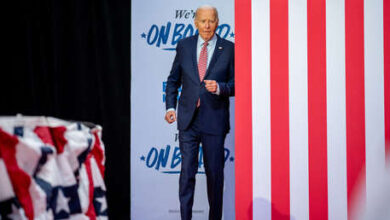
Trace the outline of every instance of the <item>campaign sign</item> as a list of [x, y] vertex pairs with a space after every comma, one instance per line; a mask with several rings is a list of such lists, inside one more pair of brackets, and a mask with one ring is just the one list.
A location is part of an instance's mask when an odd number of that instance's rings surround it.
[[[175, 49], [179, 40], [197, 33], [194, 23], [195, 11], [200, 5], [211, 4], [217, 8], [219, 13], [219, 25], [216, 32], [220, 37], [234, 42], [234, 4], [233, 0], [196, 1], [170, 0], [161, 1], [157, 0], [132, 0], [131, 23], [131, 220], [175, 220], [180, 219], [179, 188], [179, 180], [181, 160], [178, 137], [177, 123], [169, 124], [163, 119], [166, 112], [165, 105], [165, 97], [166, 81], [170, 71], [175, 54]], [[225, 174], [223, 220], [234, 220], [234, 133], [234, 98], [230, 98], [231, 106], [230, 112], [231, 118], [231, 129], [225, 141]], [[208, 207], [206, 177], [204, 172], [203, 153], [201, 146], [198, 157], [198, 173], [196, 177], [195, 199], [193, 209], [193, 220], [199, 220], [208, 219]], [[181, 89], [179, 89], [179, 100]]]

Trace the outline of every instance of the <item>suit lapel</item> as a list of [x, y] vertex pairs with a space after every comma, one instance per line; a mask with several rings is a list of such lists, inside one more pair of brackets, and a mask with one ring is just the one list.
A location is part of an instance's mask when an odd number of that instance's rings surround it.
[[207, 79], [208, 75], [210, 75], [210, 73], [213, 67], [217, 61], [223, 50], [222, 43], [222, 42], [219, 36], [217, 34], [217, 41], [215, 47], [214, 52], [208, 67], [204, 78]]
[[197, 47], [198, 35], [195, 35], [194, 39], [191, 46], [192, 47], [191, 49], [192, 53], [193, 67], [194, 71], [193, 71], [195, 74], [195, 76], [194, 76], [198, 83], [199, 82], [200, 82], [199, 72], [197, 62]]

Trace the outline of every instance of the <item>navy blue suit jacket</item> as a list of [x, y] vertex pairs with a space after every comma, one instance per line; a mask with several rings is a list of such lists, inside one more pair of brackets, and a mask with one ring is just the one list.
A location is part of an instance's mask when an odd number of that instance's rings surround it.
[[222, 38], [217, 35], [217, 40], [214, 52], [206, 72], [204, 79], [217, 81], [220, 91], [219, 95], [213, 94], [207, 91], [205, 87], [205, 83], [200, 81], [197, 64], [197, 46], [198, 34], [179, 41], [176, 48], [176, 54], [169, 77], [168, 77], [166, 89], [166, 109], [172, 108], [176, 108], [178, 91], [178, 87], [182, 86], [177, 112], [177, 122], [179, 130], [186, 130], [190, 124], [196, 108], [198, 97], [201, 103], [199, 113], [202, 123], [201, 131], [205, 133], [218, 135], [227, 133], [230, 129], [229, 116], [229, 96], [234, 96], [234, 44], [231, 42]]

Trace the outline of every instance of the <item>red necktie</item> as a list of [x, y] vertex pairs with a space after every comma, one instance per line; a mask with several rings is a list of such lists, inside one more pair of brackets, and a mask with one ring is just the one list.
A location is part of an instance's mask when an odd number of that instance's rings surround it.
[[[208, 57], [207, 50], [208, 43], [209, 42], [205, 41], [201, 50], [199, 59], [198, 63], [198, 67], [200, 82], [202, 82], [205, 76], [207, 68], [207, 61]], [[198, 99], [197, 106], [198, 108], [200, 105], [200, 99]]]
[[199, 59], [198, 64], [198, 68], [200, 80], [202, 82], [206, 73], [207, 67], [207, 61], [208, 57], [207, 50], [208, 43], [209, 42], [205, 41], [201, 50]]

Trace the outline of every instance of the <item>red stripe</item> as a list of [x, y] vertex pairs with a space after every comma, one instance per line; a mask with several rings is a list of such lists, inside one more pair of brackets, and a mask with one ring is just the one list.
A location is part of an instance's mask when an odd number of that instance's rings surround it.
[[326, 109], [327, 105], [326, 98], [326, 9], [325, 0], [308, 0], [307, 4], [308, 44], [308, 128], [309, 162], [309, 217], [313, 220], [328, 220], [328, 197], [327, 174], [327, 114]]
[[345, 11], [346, 63], [346, 119], [347, 163], [347, 183], [348, 205], [348, 214], [350, 220], [351, 218], [351, 209], [356, 201], [357, 193], [365, 197], [365, 110], [364, 71], [364, 4], [363, 0], [345, 0]]
[[271, 84], [271, 188], [272, 216], [272, 220], [286, 219], [290, 219], [289, 165], [289, 83], [288, 36], [288, 0], [272, 0], [270, 3], [270, 42], [271, 76], [270, 80]]
[[55, 145], [50, 132], [50, 128], [46, 126], [38, 126], [34, 129], [34, 133], [40, 138], [43, 143], [53, 146], [55, 146]]
[[252, 83], [251, 78], [251, 0], [235, 0], [235, 29], [236, 33], [235, 38], [235, 66], [236, 73], [235, 86], [236, 90], [235, 109], [235, 151], [236, 157], [235, 164], [236, 188], [235, 193], [236, 219], [245, 220], [250, 220], [253, 218], [252, 201], [253, 196], [252, 185], [252, 121], [251, 88]]
[[29, 189], [31, 182], [29, 175], [19, 168], [16, 158], [16, 146], [18, 142], [17, 138], [8, 134], [0, 129], [0, 151], [9, 175], [16, 196], [20, 202], [22, 206], [26, 216], [30, 220], [34, 220], [34, 212], [32, 199], [29, 192]]
[[100, 172], [103, 179], [104, 179], [104, 173], [105, 169], [104, 164], [104, 153], [103, 149], [101, 145], [100, 139], [98, 135], [99, 130], [95, 130], [94, 129], [93, 134], [95, 138], [95, 143], [91, 152], [92, 156], [94, 157], [96, 161]]
[[88, 209], [86, 213], [90, 220], [95, 220], [96, 218], [96, 214], [93, 203], [94, 193], [94, 187], [91, 164], [91, 154], [88, 154], [85, 164], [87, 174], [89, 183], [89, 204]]
[[387, 162], [390, 166], [390, 1], [388, 0], [384, 0], [383, 3], [384, 13], [383, 11], [384, 21], [384, 91], [384, 95], [385, 101], [384, 99], [385, 107], [385, 133]]
[[58, 127], [56, 127], [50, 128], [50, 129], [55, 146], [57, 150], [57, 154], [62, 154], [64, 151], [65, 146], [67, 143], [67, 141], [65, 137], [64, 138], [65, 131], [66, 133], [66, 128], [62, 126]]

